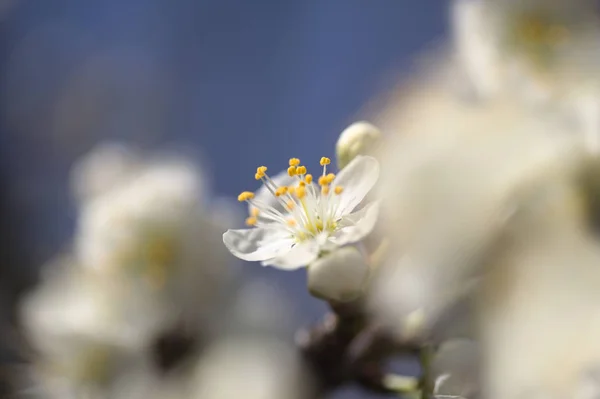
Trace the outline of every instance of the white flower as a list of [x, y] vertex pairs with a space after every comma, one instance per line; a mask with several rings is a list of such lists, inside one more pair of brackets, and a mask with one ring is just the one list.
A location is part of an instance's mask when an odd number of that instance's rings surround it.
[[301, 360], [293, 349], [279, 340], [243, 336], [239, 338], [231, 337], [224, 338], [207, 348], [197, 367], [189, 398], [198, 399], [236, 399], [242, 397], [250, 399], [277, 399], [284, 398], [297, 399], [306, 397], [308, 382], [304, 377]]
[[479, 94], [485, 98], [509, 94], [536, 103], [559, 98], [573, 84], [586, 85], [589, 78], [597, 79], [599, 25], [595, 0], [454, 0], [453, 7], [455, 45], [458, 58]]
[[80, 268], [68, 261], [62, 260], [60, 264], [51, 265], [58, 268], [51, 275], [43, 279], [41, 285], [22, 301], [20, 309], [21, 322], [26, 338], [36, 354], [32, 367], [33, 380], [51, 397], [64, 398], [104, 392], [132, 377], [135, 373], [152, 368], [152, 363], [147, 350], [155, 337], [173, 322], [174, 315], [171, 309], [165, 308], [151, 296], [146, 296], [120, 281], [111, 281], [99, 278], [88, 270]]
[[179, 157], [152, 158], [143, 164], [127, 180], [126, 184], [116, 184], [83, 204], [78, 222], [75, 240], [75, 252], [81, 266], [107, 278], [127, 281], [136, 292], [151, 291], [191, 317], [200, 319], [204, 311], [209, 312], [223, 285], [228, 276], [228, 270], [224, 265], [227, 261], [227, 250], [221, 246], [221, 236], [230, 218], [223, 209], [219, 209], [207, 203], [207, 191], [203, 183], [203, 177], [193, 164]]
[[71, 184], [75, 197], [82, 203], [90, 200], [114, 188], [118, 185], [125, 184], [136, 174], [143, 165], [140, 154], [127, 146], [117, 142], [107, 142], [98, 145], [88, 154], [81, 159], [77, 161], [71, 171]]
[[262, 261], [262, 264], [290, 270], [309, 264], [318, 257], [322, 251], [329, 251], [337, 247], [358, 241], [370, 233], [374, 226], [378, 215], [377, 203], [368, 204], [357, 212], [351, 213], [361, 202], [377, 181], [379, 173], [378, 161], [368, 156], [358, 156], [336, 176], [332, 173], [327, 174], [327, 165], [331, 163], [329, 158], [322, 158], [323, 174], [318, 180], [318, 185], [313, 182], [313, 178], [297, 158], [290, 159], [288, 171], [278, 175], [272, 179], [265, 174], [267, 167], [258, 167], [255, 178], [263, 181], [263, 187], [255, 194], [251, 192], [243, 192], [237, 199], [249, 202], [251, 215], [247, 220], [248, 224], [256, 227], [250, 229], [228, 230], [223, 236], [223, 241], [232, 254], [241, 259], [248, 261]]

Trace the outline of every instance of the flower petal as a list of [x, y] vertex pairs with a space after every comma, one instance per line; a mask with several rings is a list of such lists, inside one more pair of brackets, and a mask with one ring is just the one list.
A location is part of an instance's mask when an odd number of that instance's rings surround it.
[[338, 174], [333, 183], [334, 186], [343, 186], [344, 192], [340, 195], [339, 204], [336, 214], [337, 218], [348, 214], [362, 201], [375, 184], [379, 176], [379, 163], [375, 158], [368, 156], [361, 155], [356, 157], [344, 168]]
[[248, 261], [262, 261], [271, 259], [291, 249], [294, 242], [292, 238], [287, 236], [281, 231], [271, 229], [259, 228], [229, 230], [223, 234], [223, 242], [232, 254], [240, 259]]
[[[283, 206], [281, 202], [271, 193], [267, 187], [263, 184], [255, 193], [255, 201], [256, 201], [269, 207], [273, 207], [280, 212], [284, 213], [285, 211]], [[284, 186], [289, 186], [297, 182], [297, 178], [294, 176], [289, 176], [287, 171], [282, 171], [284, 172], [279, 173], [271, 178], [277, 187]], [[249, 208], [249, 212], [251, 212], [252, 207], [250, 204]]]
[[272, 266], [286, 270], [294, 270], [307, 265], [316, 259], [317, 259], [319, 251], [319, 244], [314, 240], [307, 240], [307, 241], [294, 245], [289, 251], [278, 256], [270, 260], [262, 262], [262, 266]]
[[373, 229], [378, 219], [379, 209], [379, 202], [372, 202], [364, 207], [360, 210], [344, 217], [339, 223], [340, 228], [334, 235], [330, 237], [330, 241], [339, 246], [359, 241], [370, 233]]

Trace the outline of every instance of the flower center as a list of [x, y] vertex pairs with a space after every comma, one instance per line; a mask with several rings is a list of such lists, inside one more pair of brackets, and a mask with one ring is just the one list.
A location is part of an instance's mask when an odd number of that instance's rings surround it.
[[539, 65], [543, 65], [552, 61], [558, 46], [564, 43], [569, 37], [569, 30], [565, 25], [549, 17], [532, 13], [528, 13], [517, 17], [511, 33], [513, 43], [523, 49], [533, 62]]
[[247, 225], [256, 227], [277, 229], [287, 233], [298, 242], [317, 237], [322, 234], [329, 235], [337, 229], [339, 218], [337, 214], [341, 196], [344, 191], [343, 186], [334, 186], [335, 174], [327, 172], [327, 167], [332, 161], [324, 156], [320, 161], [322, 168], [322, 173], [315, 184], [313, 177], [301, 163], [298, 158], [290, 158], [286, 174], [293, 179], [292, 185], [278, 185], [267, 174], [267, 167], [263, 166], [258, 167], [255, 176], [255, 180], [260, 180], [274, 199], [277, 206], [270, 205], [255, 196], [255, 193], [248, 191], [242, 192], [238, 197], [238, 201], [250, 203], [250, 214], [246, 221]]

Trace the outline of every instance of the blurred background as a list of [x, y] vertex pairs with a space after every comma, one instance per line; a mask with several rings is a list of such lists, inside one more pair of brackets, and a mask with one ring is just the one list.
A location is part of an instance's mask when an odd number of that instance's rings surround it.
[[[333, 156], [335, 140], [347, 124], [364, 117], [412, 66], [411, 59], [426, 47], [443, 39], [447, 26], [446, 3], [434, 0], [359, 0], [305, 1], [181, 0], [0, 0], [0, 200], [2, 229], [1, 302], [4, 318], [9, 317], [16, 297], [35, 282], [37, 268], [67, 244], [72, 235], [76, 214], [68, 183], [71, 164], [98, 143], [110, 139], [122, 139], [147, 149], [174, 148], [197, 157], [212, 178], [216, 196], [233, 197], [243, 190], [256, 188], [253, 174], [256, 166], [264, 164], [277, 171], [291, 156], [300, 157], [307, 166], [316, 165], [320, 156]], [[324, 311], [326, 306], [308, 295], [304, 272], [284, 273], [251, 263], [242, 270], [249, 275], [267, 278], [294, 306], [293, 318], [298, 327], [315, 321]], [[345, 398], [359, 397], [349, 390], [338, 395]]]

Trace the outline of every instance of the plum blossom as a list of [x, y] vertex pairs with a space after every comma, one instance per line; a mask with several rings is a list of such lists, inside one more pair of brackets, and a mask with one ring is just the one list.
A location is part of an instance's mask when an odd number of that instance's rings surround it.
[[245, 222], [253, 228], [248, 229], [228, 230], [223, 236], [223, 241], [232, 254], [241, 259], [248, 261], [261, 261], [264, 266], [273, 266], [283, 269], [292, 270], [309, 264], [325, 252], [329, 252], [338, 247], [359, 241], [371, 232], [377, 219], [379, 205], [375, 202], [368, 204], [356, 212], [352, 212], [362, 201], [377, 181], [379, 174], [379, 165], [375, 158], [368, 156], [357, 156], [337, 175], [326, 172], [331, 160], [325, 157], [321, 158], [320, 163], [323, 168], [322, 174], [315, 182], [305, 166], [300, 165], [300, 160], [296, 158], [289, 159], [289, 167], [286, 171], [271, 178], [266, 174], [267, 168], [263, 166], [258, 168], [255, 178], [263, 182], [263, 186], [255, 193], [247, 191], [240, 194], [237, 200], [249, 202], [250, 215]]

